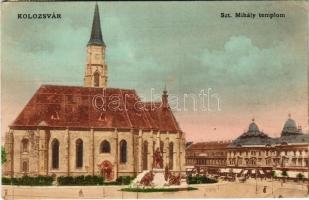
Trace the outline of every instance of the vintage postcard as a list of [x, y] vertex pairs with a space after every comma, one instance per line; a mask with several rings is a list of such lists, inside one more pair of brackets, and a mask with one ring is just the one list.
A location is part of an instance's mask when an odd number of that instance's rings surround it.
[[308, 197], [309, 192], [308, 71], [308, 1], [250, 1], [120, 2], [116, 1], [102, 2], [1, 2], [1, 163], [2, 171], [1, 194], [3, 199], [135, 199], [230, 198], [279, 198]]

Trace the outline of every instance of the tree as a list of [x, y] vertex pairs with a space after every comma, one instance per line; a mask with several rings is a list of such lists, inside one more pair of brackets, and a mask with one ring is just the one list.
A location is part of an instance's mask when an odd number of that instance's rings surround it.
[[3, 146], [1, 146], [1, 164], [3, 165], [7, 160], [7, 154]]
[[281, 175], [285, 177], [288, 177], [288, 175], [287, 171], [282, 171], [282, 174]]
[[276, 171], [273, 170], [271, 173], [272, 178], [273, 177], [274, 177], [278, 176], [276, 175]]
[[297, 177], [299, 180], [303, 180], [304, 179], [304, 175], [302, 173], [298, 173], [297, 176]]

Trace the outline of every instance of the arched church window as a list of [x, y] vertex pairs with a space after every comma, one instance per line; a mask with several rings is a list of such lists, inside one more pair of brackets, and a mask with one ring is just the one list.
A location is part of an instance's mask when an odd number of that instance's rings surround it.
[[100, 148], [100, 153], [110, 153], [110, 143], [106, 140], [105, 140], [101, 143]]
[[153, 141], [153, 152], [155, 152], [155, 145], [156, 145], [155, 141]]
[[59, 167], [59, 141], [56, 139], [54, 139], [51, 144], [52, 148], [52, 168], [54, 169], [58, 169]]
[[100, 81], [100, 74], [96, 71], [94, 74], [94, 85], [95, 87], [99, 87], [100, 83], [99, 85]]
[[76, 140], [76, 167], [78, 168], [83, 167], [83, 141], [81, 139], [77, 139], [79, 140]]
[[143, 170], [147, 170], [148, 168], [148, 142], [146, 141], [144, 141], [143, 146]]
[[163, 141], [160, 141], [160, 150], [162, 154], [164, 149], [164, 145]]
[[170, 142], [169, 145], [169, 169], [173, 169], [173, 165], [174, 157], [173, 159], [174, 155], [174, 146], [173, 142]]
[[125, 140], [121, 140], [120, 143], [120, 163], [126, 163], [127, 161], [127, 142]]
[[25, 138], [24, 139], [23, 138], [21, 142], [22, 148], [21, 147], [22, 151], [23, 152], [29, 152], [29, 140]]

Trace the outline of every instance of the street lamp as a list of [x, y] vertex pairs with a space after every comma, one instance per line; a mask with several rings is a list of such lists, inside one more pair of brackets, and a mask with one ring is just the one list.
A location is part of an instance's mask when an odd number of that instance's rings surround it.
[[276, 165], [274, 162], [272, 166], [271, 176], [272, 190], [272, 196], [273, 194], [273, 179], [275, 175], [275, 170], [274, 172]]
[[255, 171], [256, 187], [256, 195], [258, 193], [258, 189], [257, 178], [257, 174], [259, 170], [260, 165], [261, 166], [260, 162], [258, 165], [257, 163], [257, 167]]
[[257, 193], [257, 189], [258, 191], [257, 184], [257, 170], [258, 168], [255, 169], [255, 173], [256, 185], [256, 195]]

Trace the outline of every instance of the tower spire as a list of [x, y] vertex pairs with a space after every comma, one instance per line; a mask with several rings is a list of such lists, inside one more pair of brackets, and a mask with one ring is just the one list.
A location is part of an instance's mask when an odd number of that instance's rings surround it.
[[105, 46], [105, 43], [104, 43], [101, 30], [100, 19], [98, 4], [96, 2], [95, 8], [94, 15], [93, 19], [92, 28], [90, 39], [88, 43], [88, 45], [94, 45]]
[[105, 54], [106, 46], [103, 40], [102, 34], [101, 30], [100, 19], [98, 4], [96, 3], [95, 7], [93, 20], [91, 34], [90, 39], [87, 45], [87, 63], [85, 69], [84, 82], [84, 86], [87, 87], [95, 87], [106, 88], [107, 86], [107, 80], [108, 78], [107, 73], [108, 69], [107, 71], [108, 66], [105, 62]]
[[162, 105], [164, 109], [165, 107], [165, 109], [169, 107], [168, 102], [168, 95], [166, 87], [166, 84], [165, 84], [162, 96]]

